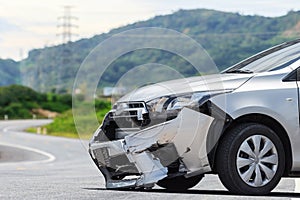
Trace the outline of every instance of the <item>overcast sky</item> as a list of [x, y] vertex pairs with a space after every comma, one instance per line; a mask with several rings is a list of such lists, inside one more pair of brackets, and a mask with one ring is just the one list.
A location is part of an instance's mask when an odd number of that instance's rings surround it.
[[121, 26], [138, 21], [148, 19], [157, 15], [172, 13], [180, 9], [184, 9], [207, 8], [225, 11], [238, 12], [242, 14], [254, 14], [268, 16], [279, 16], [284, 15], [291, 10], [300, 10], [300, 0], [243, 0], [239, 1], [235, 0], [228, 0], [224, 1], [214, 0], [84, 0], [9, 0], [0, 0], [0, 58], [12, 58], [18, 60], [27, 56], [27, 52], [31, 49], [54, 45], [58, 44], [62, 40], [56, 35], [61, 31], [57, 27], [58, 21], [58, 17], [63, 15], [63, 5], [73, 5], [72, 12], [79, 19], [73, 22], [80, 27], [73, 31], [80, 36], [74, 37], [74, 40], [88, 37], [108, 31], [113, 28]]

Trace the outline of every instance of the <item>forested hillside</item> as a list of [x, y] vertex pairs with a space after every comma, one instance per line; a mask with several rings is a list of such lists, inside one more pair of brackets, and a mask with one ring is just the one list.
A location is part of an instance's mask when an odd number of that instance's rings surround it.
[[0, 86], [14, 84], [20, 83], [20, 72], [19, 63], [9, 59], [6, 60], [0, 59]]
[[[208, 52], [220, 69], [223, 69], [255, 53], [279, 43], [299, 37], [300, 19], [300, 12], [291, 11], [287, 15], [273, 18], [258, 16], [246, 16], [235, 13], [229, 13], [211, 10], [201, 9], [195, 10], [180, 10], [172, 14], [163, 16], [157, 16], [146, 21], [139, 22], [112, 30], [108, 33], [95, 36], [89, 39], [84, 39], [64, 45], [33, 50], [29, 53], [29, 57], [21, 62], [22, 70], [23, 84], [42, 92], [50, 91], [59, 88], [59, 92], [70, 92], [72, 88], [75, 75], [81, 63], [91, 50], [98, 44], [112, 35], [119, 32], [135, 28], [144, 27], [160, 27], [173, 29], [185, 33], [200, 43]], [[194, 75], [194, 71], [190, 70], [186, 61], [169, 53], [156, 50], [147, 50], [151, 52], [145, 53], [143, 49], [128, 54], [116, 60], [106, 72], [103, 81], [104, 85], [109, 85], [116, 82], [125, 72], [135, 66], [147, 63], [158, 63], [171, 66], [186, 76]], [[100, 25], [95, 24], [95, 29]]]

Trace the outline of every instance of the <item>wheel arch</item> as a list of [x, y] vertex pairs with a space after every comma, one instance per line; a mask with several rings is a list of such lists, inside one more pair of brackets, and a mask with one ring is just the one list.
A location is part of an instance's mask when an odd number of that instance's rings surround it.
[[[293, 159], [292, 158], [292, 152], [290, 140], [288, 136], [287, 132], [284, 128], [278, 121], [271, 117], [263, 114], [253, 113], [254, 114], [249, 114], [241, 116], [236, 119], [232, 120], [225, 128], [223, 131], [222, 135], [220, 137], [219, 141], [221, 141], [224, 136], [232, 129], [238, 124], [245, 123], [257, 123], [262, 124], [272, 129], [278, 136], [282, 142], [284, 147], [285, 147], [285, 156], [286, 160], [285, 165], [284, 176], [288, 176], [291, 170], [292, 166]], [[216, 172], [216, 166], [217, 162], [215, 159], [218, 152], [218, 143], [217, 143], [213, 151], [209, 153], [209, 158], [212, 169], [215, 174]]]

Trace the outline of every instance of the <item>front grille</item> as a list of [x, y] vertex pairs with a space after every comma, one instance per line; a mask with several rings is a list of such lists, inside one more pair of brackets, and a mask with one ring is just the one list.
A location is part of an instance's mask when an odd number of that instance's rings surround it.
[[113, 110], [111, 112], [110, 117], [117, 123], [118, 127], [123, 128], [136, 128], [140, 127], [145, 126], [150, 123], [149, 114], [146, 104], [144, 103], [146, 102], [120, 102], [115, 105]]
[[116, 103], [118, 104], [114, 106], [114, 111], [116, 115], [114, 116], [120, 116], [121, 113], [129, 113], [133, 115], [137, 115], [142, 111], [144, 113], [148, 113], [147, 107], [145, 103], [143, 102], [119, 102], [121, 103]]
[[122, 103], [118, 103], [114, 105], [112, 110], [108, 113], [103, 121], [95, 140], [103, 142], [104, 141], [114, 140], [119, 139], [123, 139], [127, 135], [137, 132], [149, 125], [151, 121], [150, 120], [149, 113], [147, 108], [145, 102], [124, 102]]
[[122, 139], [128, 135], [135, 133], [145, 128], [171, 120], [177, 117], [178, 112], [177, 110], [173, 111], [164, 112], [158, 113], [149, 112], [148, 108], [145, 102], [119, 102], [114, 105], [112, 110], [109, 112], [104, 120], [101, 130], [102, 130], [104, 135], [110, 140]]
[[145, 108], [145, 104], [141, 102], [131, 102], [128, 104], [129, 108]]
[[131, 111], [123, 111], [118, 113], [114, 112], [112, 117], [115, 118], [121, 118], [132, 117], [136, 117], [138, 116], [138, 112], [133, 110]]

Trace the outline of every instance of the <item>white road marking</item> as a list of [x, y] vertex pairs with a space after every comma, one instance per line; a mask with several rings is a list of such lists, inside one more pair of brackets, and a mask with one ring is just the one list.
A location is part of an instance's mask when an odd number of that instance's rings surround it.
[[[300, 179], [299, 178], [295, 178], [294, 181], [295, 181], [295, 185], [294, 192], [296, 193], [300, 193]], [[300, 198], [291, 198], [291, 200], [297, 200]]]
[[[48, 159], [36, 161], [26, 161], [18, 162], [19, 164], [23, 163], [21, 164], [31, 164], [42, 163], [46, 163], [53, 162], [56, 158], [55, 156], [49, 153], [36, 149], [24, 146], [18, 145], [13, 144], [3, 143], [0, 142], [0, 145], [4, 146], [8, 146], [10, 147], [22, 149], [33, 152], [44, 155], [44, 156], [48, 157]], [[11, 164], [16, 162], [8, 163], [10, 162], [8, 162], [6, 163], [0, 164], [0, 165]]]
[[295, 187], [294, 191], [297, 193], [300, 193], [300, 178], [295, 178]]
[[[35, 161], [23, 161], [17, 163], [19, 164], [31, 164], [42, 163], [46, 163], [53, 162], [56, 158], [55, 156], [51, 154], [41, 150], [29, 147], [14, 144], [6, 143], [1, 143], [0, 141], [0, 145], [7, 146], [15, 148], [17, 148], [29, 151], [34, 152], [38, 154], [44, 155], [44, 156], [48, 157], [48, 159]], [[14, 132], [14, 130], [10, 130], [15, 128], [15, 126], [7, 126], [2, 129], [3, 132], [7, 132], [11, 131]], [[0, 164], [1, 166], [9, 164], [15, 164], [15, 162], [8, 162], [6, 163], [2, 163]], [[41, 124], [41, 125], [46, 124], [49, 122]]]

